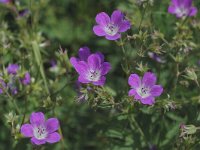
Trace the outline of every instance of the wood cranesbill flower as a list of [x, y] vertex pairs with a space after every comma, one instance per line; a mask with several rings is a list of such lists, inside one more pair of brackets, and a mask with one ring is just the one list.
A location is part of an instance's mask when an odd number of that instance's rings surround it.
[[129, 21], [124, 19], [124, 15], [120, 10], [116, 10], [112, 13], [111, 18], [104, 12], [100, 12], [102, 13], [97, 14], [96, 19], [96, 23], [99, 25], [95, 25], [93, 28], [94, 33], [98, 36], [105, 36], [106, 39], [111, 40], [115, 40], [120, 38], [121, 36], [121, 32], [124, 32], [130, 29], [131, 25]]
[[30, 137], [31, 138], [31, 142], [36, 145], [41, 145], [46, 143], [55, 143], [59, 141], [60, 141], [61, 137], [58, 132], [56, 132], [59, 128], [59, 122], [57, 118], [51, 118], [46, 121], [45, 122], [45, 117], [43, 113], [41, 112], [33, 112], [30, 117], [30, 124], [26, 124], [22, 125], [21, 130], [21, 134], [26, 137]]
[[171, 4], [168, 8], [168, 12], [172, 14], [176, 15], [177, 18], [180, 18], [190, 16], [195, 16], [197, 13], [197, 8], [192, 6], [192, 1], [194, 0], [171, 0]]
[[154, 74], [150, 72], [146, 72], [143, 77], [142, 79], [136, 74], [132, 74], [129, 76], [128, 83], [131, 87], [132, 88], [129, 92], [129, 96], [134, 96], [134, 99], [139, 101], [143, 104], [149, 105], [153, 105], [155, 102], [155, 97], [157, 97], [161, 95], [163, 91], [163, 89], [161, 85], [155, 85], [156, 83], [157, 78], [156, 78], [155, 74]]
[[111, 68], [111, 67], [110, 63], [106, 62], [104, 62], [104, 58], [103, 54], [99, 52], [92, 54], [91, 55], [90, 50], [88, 47], [84, 47], [79, 49], [79, 58], [75, 58], [75, 57], [70, 58], [70, 61], [73, 66], [78, 73], [79, 75], [78, 81], [81, 83], [91, 83], [94, 85], [104, 85], [106, 79], [105, 76], [109, 71]]
[[19, 65], [15, 64], [9, 64], [9, 67], [8, 65], [7, 70], [8, 74], [11, 74], [16, 75], [18, 70], [19, 70]]
[[0, 0], [0, 3], [2, 3], [6, 4], [11, 2], [11, 0]]
[[24, 75], [24, 77], [20, 79], [21, 83], [25, 85], [29, 85], [31, 82], [31, 77], [29, 72], [26, 72]]

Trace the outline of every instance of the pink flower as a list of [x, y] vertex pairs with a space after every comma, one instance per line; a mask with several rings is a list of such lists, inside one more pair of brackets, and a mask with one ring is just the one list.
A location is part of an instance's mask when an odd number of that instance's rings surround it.
[[131, 87], [132, 88], [129, 92], [129, 96], [134, 96], [135, 100], [139, 100], [142, 104], [151, 105], [153, 105], [155, 102], [155, 97], [157, 97], [161, 95], [163, 91], [163, 89], [161, 85], [155, 85], [157, 80], [155, 75], [154, 74], [150, 72], [146, 72], [141, 80], [137, 74], [132, 74], [129, 76], [128, 83]]
[[120, 38], [122, 32], [126, 32], [129, 28], [130, 30], [131, 25], [129, 21], [124, 19], [124, 15], [121, 11], [117, 10], [116, 10], [112, 13], [111, 18], [104, 12], [99, 13], [96, 17], [96, 21], [98, 25], [95, 25], [93, 28], [94, 33], [98, 36], [105, 36], [106, 39], [111, 40], [115, 40]]
[[105, 76], [109, 71], [111, 68], [111, 67], [110, 63], [106, 62], [104, 62], [104, 57], [102, 53], [98, 52], [94, 54], [90, 54], [90, 51], [88, 47], [84, 47], [79, 49], [79, 58], [71, 57], [70, 60], [71, 63], [79, 75], [78, 81], [81, 83], [91, 83], [94, 85], [104, 85], [106, 79]]
[[177, 18], [180, 18], [190, 16], [194, 16], [196, 15], [198, 10], [197, 9], [197, 8], [192, 6], [192, 0], [171, 0], [171, 4], [168, 9], [168, 12], [172, 14], [176, 15]]
[[55, 143], [59, 141], [60, 141], [61, 138], [58, 132], [56, 132], [59, 128], [59, 122], [57, 118], [51, 118], [46, 121], [45, 122], [45, 117], [43, 113], [41, 112], [33, 112], [30, 117], [30, 124], [26, 124], [22, 125], [21, 130], [22, 135], [26, 137], [30, 137], [33, 144], [38, 145], [45, 144], [46, 142], [51, 143]]

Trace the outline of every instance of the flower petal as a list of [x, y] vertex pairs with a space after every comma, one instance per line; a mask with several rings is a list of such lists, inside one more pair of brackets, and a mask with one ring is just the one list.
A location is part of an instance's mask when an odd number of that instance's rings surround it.
[[46, 123], [46, 128], [49, 134], [50, 133], [57, 131], [59, 128], [59, 122], [57, 118], [51, 118], [47, 120]]
[[70, 60], [70, 62], [75, 69], [75, 67], [78, 61], [78, 59], [74, 57], [71, 57]]
[[79, 74], [80, 75], [85, 75], [87, 72], [89, 68], [86, 62], [84, 61], [80, 61], [76, 63], [74, 67], [75, 69]]
[[191, 7], [190, 10], [189, 16], [195, 16], [196, 15], [198, 11], [196, 7]]
[[130, 96], [134, 96], [136, 93], [135, 89], [131, 89], [131, 91], [130, 89], [128, 95]]
[[154, 97], [146, 97], [148, 98], [141, 99], [141, 103], [147, 105], [152, 105], [156, 102], [155, 101]]
[[183, 4], [186, 8], [190, 8], [192, 5], [192, 1], [194, 0], [184, 0]]
[[132, 74], [129, 76], [128, 83], [132, 88], [138, 88], [140, 86], [141, 82], [140, 77], [136, 74]]
[[90, 69], [95, 70], [100, 68], [101, 64], [101, 57], [100, 59], [99, 55], [95, 54], [93, 54], [89, 56], [88, 59], [88, 65]]
[[44, 140], [39, 140], [34, 137], [32, 137], [31, 140], [32, 144], [39, 145], [45, 144], [46, 142], [45, 138]]
[[158, 85], [154, 85], [151, 90], [150, 92], [152, 96], [160, 96], [162, 94], [163, 90], [162, 86]]
[[174, 6], [169, 6], [168, 8], [168, 12], [172, 14], [175, 14], [176, 13], [176, 9], [178, 9]]
[[80, 75], [78, 79], [79, 82], [82, 83], [86, 83], [84, 84], [89, 83], [91, 82], [86, 78], [86, 75]]
[[79, 49], [79, 57], [81, 61], [87, 61], [88, 58], [90, 54], [90, 49], [87, 47], [83, 47]]
[[46, 139], [47, 142], [50, 143], [55, 143], [60, 141], [61, 137], [59, 133], [55, 132], [50, 134], [49, 134], [47, 138]]
[[105, 62], [104, 61], [104, 56], [101, 52], [97, 52], [94, 54], [98, 55], [101, 60], [101, 63]]
[[124, 15], [123, 14], [120, 10], [116, 10], [112, 13], [111, 18], [111, 20], [114, 24], [119, 25], [120, 25], [123, 20]]
[[148, 87], [153, 87], [151, 86], [155, 85], [157, 79], [154, 73], [148, 72], [146, 72], [143, 77], [142, 82], [144, 84]]
[[111, 67], [110, 63], [106, 62], [105, 61], [102, 65], [100, 71], [101, 69], [101, 74], [104, 75], [108, 73], [110, 71]]
[[102, 13], [97, 14], [96, 18], [95, 18], [97, 23], [100, 25], [105, 26], [110, 22], [110, 17], [104, 12], [100, 12]]
[[119, 32], [126, 32], [129, 28], [130, 30], [131, 25], [129, 21], [127, 20], [126, 20], [122, 22], [119, 29]]
[[98, 36], [105, 36], [106, 34], [104, 30], [101, 25], [97, 25], [93, 27], [93, 32]]
[[37, 113], [33, 112], [30, 117], [30, 120], [31, 124], [35, 124], [39, 125], [45, 123], [45, 117], [43, 113], [41, 112], [35, 112]]
[[106, 39], [111, 40], [116, 40], [120, 38], [121, 36], [122, 35], [118, 33], [113, 36], [107, 35], [106, 34]]
[[99, 81], [96, 81], [92, 83], [95, 85], [100, 85], [101, 86], [105, 84], [106, 78], [103, 76], [102, 75]]
[[23, 136], [28, 137], [32, 137], [33, 135], [33, 129], [31, 124], [24, 124], [23, 126], [22, 124], [20, 131]]

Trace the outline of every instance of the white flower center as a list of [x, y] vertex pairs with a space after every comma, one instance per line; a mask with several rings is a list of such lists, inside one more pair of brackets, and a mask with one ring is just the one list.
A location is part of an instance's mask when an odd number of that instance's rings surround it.
[[100, 78], [100, 71], [96, 70], [91, 70], [89, 71], [87, 76], [90, 81], [98, 81]]
[[188, 14], [188, 9], [183, 6], [178, 7], [176, 9], [176, 13], [181, 17], [189, 15]]
[[43, 125], [38, 126], [34, 127], [33, 131], [34, 129], [33, 133], [35, 138], [39, 140], [45, 139], [47, 136], [48, 132], [46, 131], [46, 127]]
[[117, 34], [118, 30], [119, 30], [118, 26], [114, 25], [113, 23], [109, 23], [104, 29], [104, 30], [106, 33], [107, 34], [111, 36], [115, 36], [113, 35]]
[[141, 85], [137, 90], [138, 95], [142, 97], [142, 98], [146, 98], [146, 97], [150, 96], [150, 89], [149, 88], [144, 86], [145, 85]]

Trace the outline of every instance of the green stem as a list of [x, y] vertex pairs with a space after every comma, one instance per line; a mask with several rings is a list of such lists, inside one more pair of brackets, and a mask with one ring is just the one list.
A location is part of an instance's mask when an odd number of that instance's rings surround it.
[[32, 42], [33, 52], [35, 56], [35, 58], [37, 65], [39, 68], [43, 81], [45, 85], [45, 89], [47, 94], [50, 95], [50, 94], [46, 78], [44, 71], [42, 60], [42, 59], [38, 43], [35, 41]]
[[6, 94], [12, 103], [16, 110], [17, 114], [20, 114], [21, 112], [17, 104], [16, 103], [15, 99], [9, 94], [7, 90], [4, 90]]
[[142, 18], [141, 18], [139, 26], [139, 32], [141, 30], [141, 26], [144, 19], [145, 14], [148, 6], [149, 6], [149, 3], [148, 3], [144, 10], [142, 14]]

